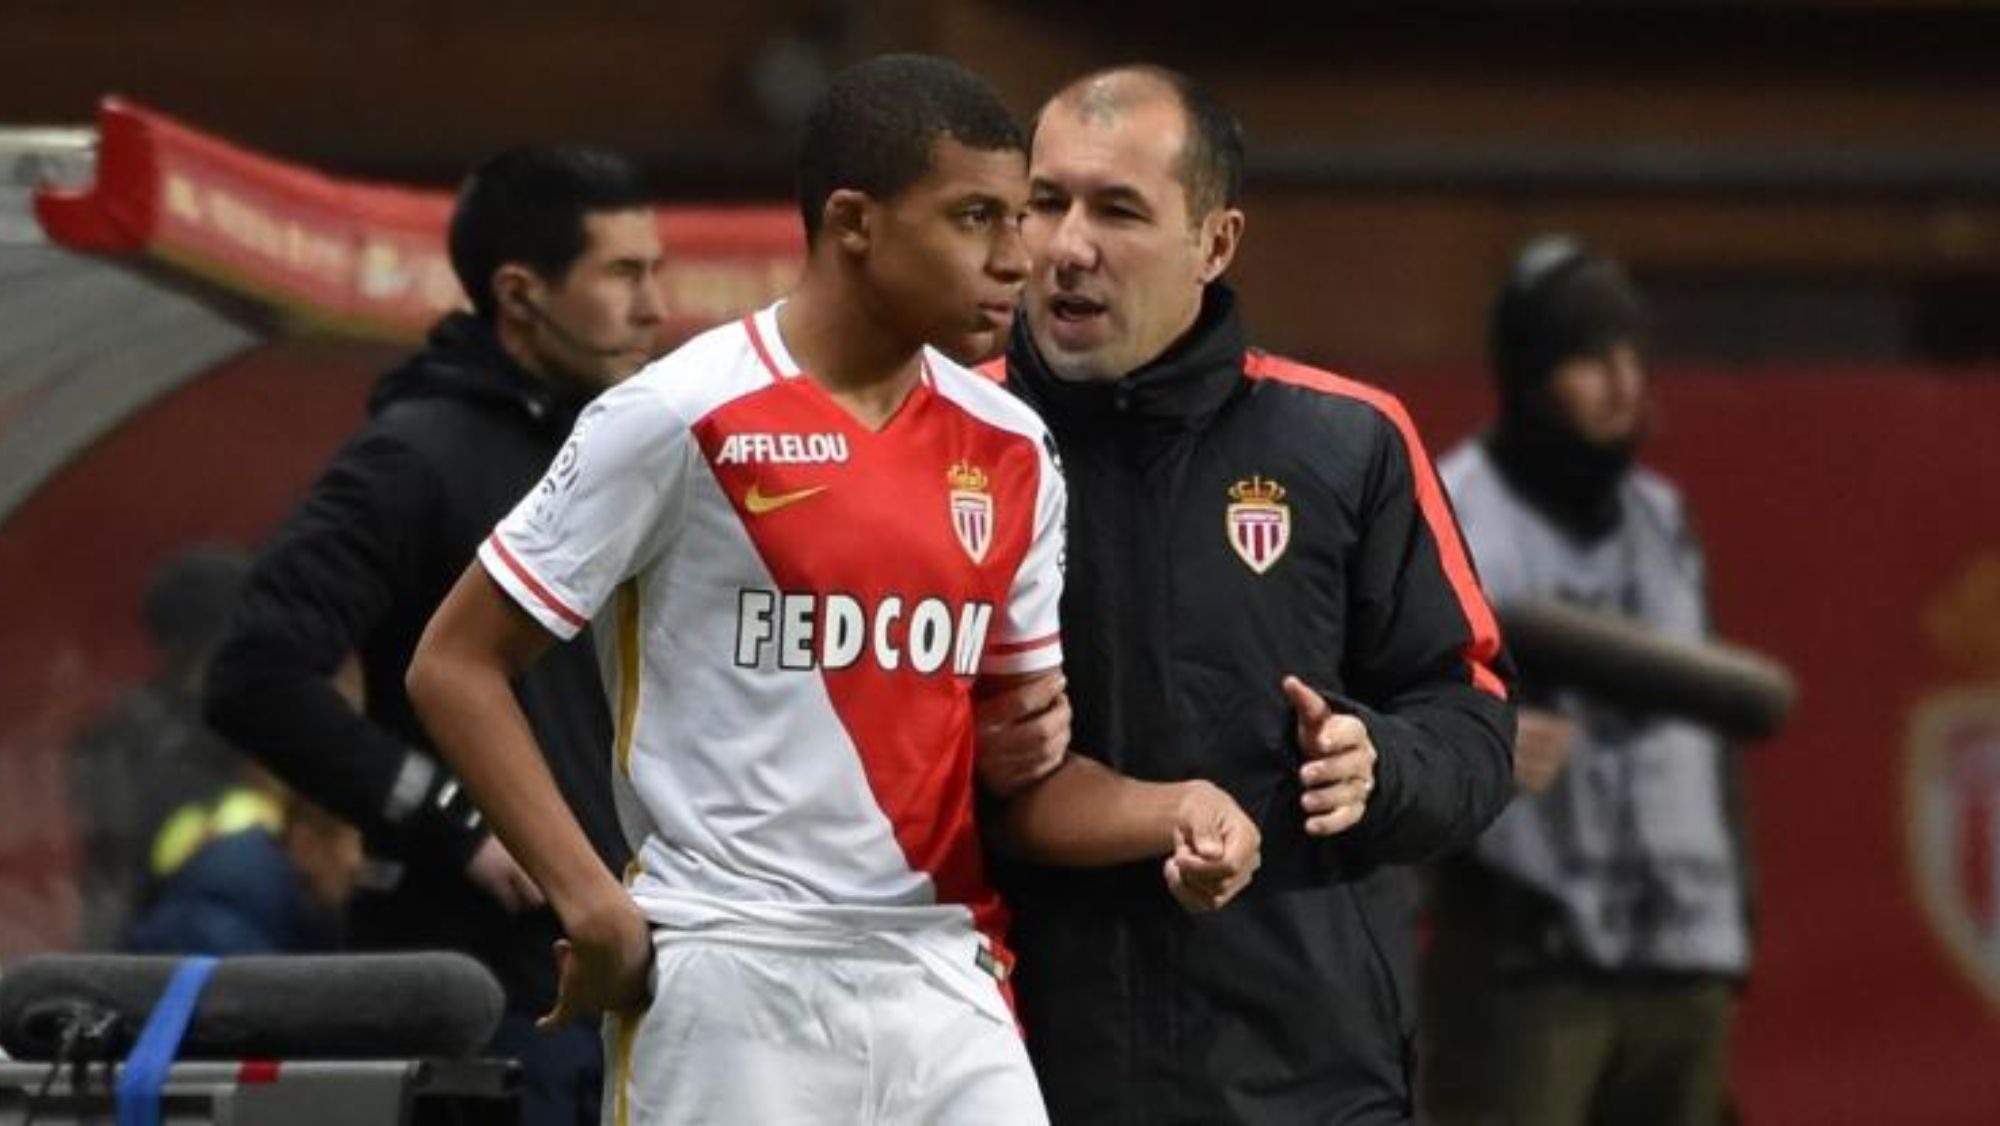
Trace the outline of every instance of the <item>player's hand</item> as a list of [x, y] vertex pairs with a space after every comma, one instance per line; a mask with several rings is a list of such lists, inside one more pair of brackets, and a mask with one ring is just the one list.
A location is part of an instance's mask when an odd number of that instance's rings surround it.
[[1335, 712], [1326, 701], [1296, 677], [1287, 676], [1280, 685], [1296, 714], [1296, 739], [1306, 760], [1300, 770], [1307, 833], [1316, 836], [1332, 836], [1352, 828], [1365, 814], [1368, 800], [1374, 786], [1377, 752], [1364, 723], [1356, 717]]
[[543, 906], [546, 900], [541, 890], [496, 837], [488, 835], [465, 866], [465, 874], [468, 880], [509, 911], [514, 913]]
[[557, 996], [552, 1010], [537, 1021], [537, 1027], [547, 1033], [578, 1019], [608, 1012], [627, 1012], [644, 1006], [648, 1000], [653, 949], [650, 928], [634, 901], [620, 888], [600, 906], [565, 926], [569, 937], [557, 941], [554, 948], [558, 972]]
[[1565, 767], [1570, 756], [1577, 730], [1574, 722], [1557, 713], [1533, 709], [1522, 709], [1518, 714], [1518, 725], [1514, 751], [1514, 783], [1520, 793], [1534, 794], [1546, 791]]
[[1009, 797], [1056, 770], [1067, 755], [1071, 731], [1071, 710], [1064, 690], [1065, 680], [1059, 675], [1041, 676], [979, 700], [974, 714], [977, 739], [976, 765], [980, 784], [994, 797]]
[[1212, 911], [1223, 907], [1248, 885], [1261, 862], [1261, 835], [1255, 824], [1227, 792], [1205, 781], [1186, 782], [1177, 808], [1173, 854], [1165, 861], [1164, 872], [1169, 891], [1184, 909], [1193, 912]]

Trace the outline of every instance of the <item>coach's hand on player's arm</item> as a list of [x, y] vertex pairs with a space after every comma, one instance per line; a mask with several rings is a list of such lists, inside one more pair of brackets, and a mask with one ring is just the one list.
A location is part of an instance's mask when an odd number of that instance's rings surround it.
[[1066, 680], [1057, 672], [1024, 679], [1000, 678], [976, 701], [975, 726], [977, 737], [976, 767], [982, 788], [997, 797], [1009, 797], [1056, 770], [1068, 751], [1071, 729], [1071, 711], [1064, 689]]
[[619, 887], [616, 894], [609, 894], [563, 921], [567, 937], [554, 944], [559, 975], [554, 1008], [538, 1021], [538, 1027], [549, 1032], [571, 1021], [604, 1012], [628, 1012], [644, 1006], [648, 1001], [653, 950], [649, 925], [630, 896]]
[[1261, 862], [1261, 831], [1227, 791], [1205, 781], [1180, 783], [1172, 854], [1165, 860], [1164, 875], [1170, 892], [1183, 908], [1193, 912], [1212, 911], [1223, 907], [1248, 885]]
[[1333, 836], [1351, 828], [1365, 816], [1368, 799], [1374, 787], [1377, 753], [1364, 723], [1357, 717], [1336, 712], [1325, 700], [1296, 677], [1287, 676], [1280, 686], [1295, 711], [1297, 741], [1305, 761], [1300, 770], [1306, 831], [1313, 836]]

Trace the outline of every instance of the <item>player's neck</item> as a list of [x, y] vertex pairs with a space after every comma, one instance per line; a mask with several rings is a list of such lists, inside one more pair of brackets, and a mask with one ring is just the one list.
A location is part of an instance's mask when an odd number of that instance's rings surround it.
[[921, 378], [921, 347], [880, 322], [857, 296], [854, 288], [814, 274], [811, 270], [777, 313], [778, 331], [786, 347], [806, 375], [827, 391], [830, 397], [870, 429], [878, 429], [893, 415]]

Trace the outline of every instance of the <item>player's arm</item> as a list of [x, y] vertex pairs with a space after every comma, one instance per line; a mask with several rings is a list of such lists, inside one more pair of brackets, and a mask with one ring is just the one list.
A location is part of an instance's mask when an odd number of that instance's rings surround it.
[[[1125, 777], [1086, 756], [1068, 753], [1069, 715], [1061, 689], [1060, 609], [1062, 548], [1067, 493], [1047, 434], [1037, 443], [1038, 489], [1033, 535], [1006, 604], [1001, 633], [984, 658], [974, 692], [979, 701], [980, 774], [989, 791], [1002, 801], [984, 824], [994, 846], [1028, 861], [1061, 866], [1107, 866], [1165, 857], [1164, 874], [1172, 894], [1189, 910], [1218, 909], [1246, 886], [1260, 860], [1261, 837], [1254, 823], [1225, 791], [1207, 782], [1153, 783]], [[1006, 748], [1010, 735], [1019, 746]]]
[[556, 785], [510, 685], [555, 639], [496, 585], [478, 562], [462, 575], [433, 618], [420, 641], [407, 676], [409, 697], [441, 754], [469, 790], [498, 835], [547, 896], [568, 934], [568, 946], [558, 945], [561, 980], [556, 1008], [545, 1020], [556, 1024], [588, 1011], [625, 1009], [643, 1000], [650, 945], [646, 923], [624, 888], [605, 868]]
[[622, 583], [645, 568], [678, 526], [690, 449], [688, 432], [637, 379], [608, 391], [590, 406], [542, 480], [498, 526], [437, 611], [419, 644], [406, 681], [413, 704], [445, 760], [456, 769], [499, 835], [546, 893], [569, 938], [558, 945], [558, 996], [549, 1023], [598, 1009], [626, 1007], [641, 998], [650, 951], [646, 925], [633, 901], [595, 853], [558, 791], [510, 684], [555, 639], [573, 638]]
[[[1043, 864], [1080, 867], [1108, 866], [1165, 857], [1163, 875], [1176, 898], [1192, 911], [1220, 908], [1247, 886], [1260, 861], [1261, 836], [1254, 823], [1225, 791], [1205, 781], [1158, 783], [1129, 778], [1088, 757], [1067, 753], [1067, 711], [1064, 707], [1058, 747], [1051, 729], [1037, 724], [1032, 716], [1003, 725], [1016, 734], [1014, 751], [1025, 761], [1040, 756], [1053, 758], [1053, 765], [1003, 799], [991, 821], [990, 834], [998, 847], [1020, 858]], [[984, 698], [1032, 702], [1060, 695], [1061, 673], [1051, 671], [983, 677], [979, 693]], [[982, 758], [992, 755], [991, 736], [982, 742]]]

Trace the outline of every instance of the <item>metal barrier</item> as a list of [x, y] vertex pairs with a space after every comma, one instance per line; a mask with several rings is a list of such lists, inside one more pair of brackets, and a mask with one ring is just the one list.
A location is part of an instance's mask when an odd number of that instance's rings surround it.
[[[185, 1062], [170, 1068], [164, 1091], [161, 1122], [167, 1126], [444, 1126], [511, 1126], [518, 1121], [519, 1065], [505, 1060], [247, 1061]], [[0, 1126], [77, 1126], [115, 1121], [114, 1078], [108, 1065], [67, 1065], [45, 1062], [0, 1062]]]

